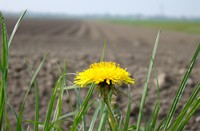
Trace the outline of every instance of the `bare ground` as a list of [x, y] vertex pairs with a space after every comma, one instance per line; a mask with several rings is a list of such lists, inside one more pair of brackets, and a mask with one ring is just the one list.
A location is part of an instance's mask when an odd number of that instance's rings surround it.
[[[106, 54], [105, 61], [115, 61], [128, 70], [136, 80], [136, 84], [132, 86], [131, 92], [133, 96], [134, 102], [131, 113], [131, 121], [136, 122], [139, 108], [138, 106], [140, 101], [148, 68], [150, 57], [158, 30], [147, 28], [132, 26], [117, 25], [100, 22], [73, 20], [31, 19], [25, 19], [21, 24], [19, 29], [16, 34], [10, 50], [10, 59], [8, 89], [8, 98], [11, 105], [18, 111], [19, 111], [23, 99], [31, 78], [28, 71], [25, 61], [27, 57], [35, 70], [39, 64], [43, 56], [48, 52], [50, 53], [37, 78], [39, 88], [40, 106], [40, 121], [44, 120], [45, 115], [52, 89], [58, 77], [58, 71], [56, 65], [57, 62], [62, 66], [66, 61], [68, 72], [73, 72], [80, 71], [87, 68], [91, 63], [99, 61], [103, 47], [104, 40], [106, 39], [107, 43]], [[184, 73], [188, 66], [194, 52], [200, 39], [200, 35], [196, 35], [162, 30], [161, 37], [158, 48], [155, 62], [160, 82], [161, 106], [159, 117], [160, 121], [167, 113], [171, 103], [180, 83]], [[194, 68], [182, 97], [176, 113], [180, 110], [182, 106], [192, 92], [194, 88], [200, 81], [200, 60], [199, 57]], [[155, 77], [153, 72], [152, 74], [144, 114], [145, 120], [148, 120], [155, 104], [156, 94]], [[30, 91], [25, 108], [24, 119], [34, 119], [34, 90]], [[200, 130], [199, 121], [200, 123], [200, 112], [198, 111], [190, 121], [185, 130]], [[127, 98], [121, 95], [119, 95], [117, 99], [122, 113], [125, 113]], [[13, 29], [16, 19], [8, 19], [7, 22], [9, 33]], [[67, 97], [65, 97], [63, 104], [63, 112], [65, 113], [70, 111]], [[12, 125], [16, 125], [16, 121], [10, 109], [9, 109], [9, 117]], [[67, 123], [63, 128], [68, 129], [69, 123]], [[73, 100], [75, 105], [75, 96], [71, 95]], [[69, 77], [69, 81], [73, 81], [73, 77]], [[86, 90], [84, 90], [82, 94], [84, 98]], [[126, 89], [119, 88], [122, 90], [126, 93]]]

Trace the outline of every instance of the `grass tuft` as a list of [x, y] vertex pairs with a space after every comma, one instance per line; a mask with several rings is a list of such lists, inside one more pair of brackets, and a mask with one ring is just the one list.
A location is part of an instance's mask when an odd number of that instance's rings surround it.
[[182, 95], [184, 90], [187, 83], [187, 81], [192, 70], [198, 55], [199, 55], [200, 49], [200, 44], [198, 44], [198, 46], [195, 52], [188, 68], [184, 76], [177, 92], [174, 98], [173, 102], [171, 106], [168, 114], [167, 115], [165, 124], [163, 130], [165, 130], [163, 131], [168, 130], [169, 127], [173, 118], [177, 105]]

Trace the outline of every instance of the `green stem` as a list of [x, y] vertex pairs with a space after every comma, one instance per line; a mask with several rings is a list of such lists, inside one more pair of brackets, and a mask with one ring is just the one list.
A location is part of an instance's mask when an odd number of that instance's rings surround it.
[[104, 102], [106, 103], [108, 109], [109, 115], [109, 120], [112, 130], [115, 131], [115, 122], [116, 124], [115, 118], [112, 112], [111, 106], [109, 101], [108, 98], [104, 98]]

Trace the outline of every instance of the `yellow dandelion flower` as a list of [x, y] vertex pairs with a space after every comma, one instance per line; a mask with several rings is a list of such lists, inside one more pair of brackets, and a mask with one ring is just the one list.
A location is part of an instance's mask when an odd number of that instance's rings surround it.
[[82, 72], [78, 72], [76, 77], [75, 78], [74, 84], [76, 85], [80, 85], [82, 87], [86, 86], [86, 85], [94, 82], [97, 86], [98, 85], [102, 83], [105, 83], [109, 85], [121, 84], [123, 83], [128, 84], [133, 84], [135, 83], [133, 78], [131, 78], [129, 73], [126, 70], [126, 69], [121, 68], [120, 65], [116, 65], [116, 63], [114, 62], [98, 62], [100, 63], [95, 63], [90, 65], [90, 68], [85, 70]]

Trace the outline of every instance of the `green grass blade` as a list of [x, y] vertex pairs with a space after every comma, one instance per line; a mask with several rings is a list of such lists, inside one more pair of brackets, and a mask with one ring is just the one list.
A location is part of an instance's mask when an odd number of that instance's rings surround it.
[[[64, 77], [62, 83], [60, 87], [61, 90], [60, 91], [58, 102], [58, 106], [55, 108], [58, 108], [57, 111], [58, 109], [58, 113], [55, 115], [55, 119], [58, 119], [62, 114], [62, 103], [64, 91], [62, 88], [65, 84], [66, 77]], [[58, 126], [59, 127], [61, 128], [62, 126], [62, 121], [59, 121]], [[65, 69], [64, 74], [66, 71]]]
[[49, 131], [51, 127], [50, 123], [50, 119], [53, 111], [53, 107], [55, 102], [57, 91], [60, 85], [59, 84], [61, 83], [62, 79], [66, 74], [65, 74], [61, 76], [60, 76], [56, 83], [56, 84], [51, 95], [51, 96], [48, 108], [47, 114], [45, 120], [44, 127], [44, 131]]
[[121, 115], [120, 117], [118, 129], [118, 131], [121, 131], [123, 122], [123, 117]]
[[200, 83], [198, 83], [198, 84], [193, 92], [190, 97], [186, 104], [182, 109], [179, 115], [176, 119], [175, 122], [174, 121], [171, 129], [173, 130], [176, 130], [178, 126], [181, 122], [183, 119], [183, 118], [188, 110], [190, 108], [198, 94], [199, 94], [200, 90]]
[[38, 121], [28, 120], [24, 120], [24, 122], [33, 124], [37, 123], [39, 125], [44, 125], [44, 123]]
[[164, 123], [166, 119], [164, 118], [165, 119], [161, 120], [157, 127], [158, 128], [154, 131], [161, 131], [161, 130], [163, 127], [163, 123]]
[[75, 115], [75, 112], [70, 112], [61, 116], [55, 121], [54, 122], [58, 121], [59, 120], [63, 120], [64, 119]]
[[148, 130], [153, 131], [155, 130], [156, 123], [157, 121], [158, 115], [160, 108], [160, 93], [159, 88], [160, 90], [158, 79], [157, 71], [156, 66], [153, 60], [152, 58], [152, 60], [154, 69], [156, 81], [157, 96], [157, 98], [154, 109], [151, 116], [149, 121], [148, 124]]
[[[1, 79], [0, 97], [1, 95], [0, 100], [0, 129], [2, 129], [3, 116], [4, 113], [5, 120], [5, 128], [7, 128], [7, 126], [9, 131], [9, 123], [9, 122], [7, 118], [7, 111], [5, 109], [6, 109], [6, 105], [5, 104], [7, 100], [6, 95], [7, 95], [6, 92], [7, 80], [8, 64], [8, 55], [9, 49], [8, 51], [11, 41], [13, 40], [11, 40], [14, 36], [14, 34], [12, 34], [12, 36], [10, 40], [8, 42], [8, 37], [5, 21], [3, 16], [1, 12], [0, 13], [0, 21], [1, 25], [2, 39], [2, 45], [1, 58], [0, 67], [1, 77], [2, 81]], [[15, 29], [14, 29], [15, 31], [17, 30]], [[4, 112], [3, 114], [4, 111], [5, 110], [5, 114]]]
[[0, 19], [1, 25], [2, 39], [2, 45], [1, 49], [2, 47], [2, 51], [1, 54], [2, 52], [1, 57], [1, 63], [2, 71], [3, 71], [5, 72], [8, 67], [8, 37], [6, 25], [5, 20], [1, 12], [0, 13]]
[[93, 131], [94, 129], [94, 125], [96, 121], [97, 117], [102, 105], [102, 102], [99, 101], [98, 105], [96, 109], [92, 118], [91, 123], [89, 129], [89, 131]]
[[[67, 70], [66, 67], [67, 67], [66, 64], [65, 64], [63, 73], [63, 77], [59, 86], [59, 96], [55, 110], [54, 116], [52, 122], [55, 121], [57, 121], [57, 125], [56, 126], [60, 127], [61, 130], [62, 121], [60, 120], [57, 119], [62, 115], [62, 101], [64, 92], [63, 87], [64, 87], [66, 82], [65, 83], [66, 77], [66, 75], [64, 75], [65, 74], [67, 74], [66, 71]], [[59, 69], [61, 72], [60, 66]]]
[[130, 127], [129, 125], [128, 131], [132, 131], [137, 129], [137, 125], [131, 125]]
[[[57, 119], [61, 116], [62, 110], [62, 104], [63, 90], [61, 90], [63, 89], [59, 90], [59, 96], [58, 97], [60, 98], [58, 98], [55, 110], [52, 122], [54, 125], [54, 126], [61, 127], [61, 121]], [[62, 88], [62, 84], [61, 83], [63, 82], [60, 83], [58, 88]], [[56, 124], [55, 122], [56, 120]]]
[[200, 44], [198, 44], [198, 46], [194, 54], [190, 64], [183, 78], [178, 90], [171, 106], [168, 115], [167, 113], [166, 121], [164, 127], [164, 131], [166, 131], [170, 125], [174, 115], [177, 105], [181, 97], [187, 83], [188, 78], [192, 70], [198, 55], [200, 51]]
[[[75, 115], [78, 115], [80, 109], [83, 103], [83, 101], [81, 97], [80, 92], [80, 90], [81, 92], [80, 87], [76, 89], [75, 90], [77, 94], [77, 99], [76, 97], [77, 102], [76, 106], [77, 114]], [[81, 128], [77, 129], [79, 130], [83, 131], [81, 130], [86, 131], [86, 125], [85, 112], [87, 112], [87, 111], [90, 106], [91, 105], [88, 106], [87, 104], [87, 108], [86, 106], [84, 113], [82, 115], [82, 119]], [[84, 129], [81, 129], [82, 128]]]
[[154, 131], [155, 129], [156, 124], [158, 117], [159, 110], [160, 108], [160, 103], [158, 99], [156, 102], [156, 103], [155, 107], [153, 111], [152, 120], [151, 118], [150, 123], [149, 127], [150, 125], [149, 131]]
[[[34, 80], [33, 85], [34, 83], [35, 95], [35, 121], [39, 121], [39, 99], [38, 88], [36, 80]], [[31, 76], [33, 77], [34, 73], [30, 64], [28, 60], [26, 60], [26, 61], [28, 68], [29, 71]], [[34, 126], [34, 131], [38, 131], [38, 123], [35, 123]]]
[[10, 108], [14, 115], [16, 119], [17, 121], [18, 119], [19, 118], [17, 113], [12, 106], [8, 103], [7, 104]]
[[6, 110], [5, 112], [5, 130], [10, 131], [12, 131], [11, 124], [10, 126], [10, 121], [8, 119], [8, 115]]
[[[1, 33], [2, 44], [1, 49], [2, 47], [1, 54], [1, 77], [0, 94], [1, 92], [0, 97], [0, 129], [3, 129], [3, 118], [4, 118], [8, 117], [5, 115], [7, 114], [6, 111], [7, 95], [6, 93], [7, 81], [8, 65], [8, 39], [6, 26], [4, 18], [1, 12], [0, 13], [0, 19], [1, 27], [1, 31], [2, 35]], [[5, 121], [5, 128], [7, 124], [6, 118]]]
[[21, 21], [24, 17], [27, 11], [28, 10], [25, 10], [18, 20], [13, 30], [8, 42], [8, 49], [10, 47], [11, 43], [16, 32], [19, 26]]
[[158, 75], [157, 71], [156, 66], [153, 59], [151, 57], [151, 59], [153, 63], [154, 71], [156, 80], [156, 84], [157, 94], [157, 100], [160, 100], [160, 88], [158, 79]]
[[71, 86], [66, 86], [62, 88], [65, 90], [70, 90], [80, 88], [79, 86], [73, 85]]
[[95, 104], [97, 100], [95, 99], [93, 99], [90, 104], [89, 103], [86, 109], [85, 108], [85, 113], [83, 115], [83, 119], [82, 124], [84, 128], [84, 131], [87, 131], [87, 127], [86, 129], [87, 125], [86, 121], [87, 123], [85, 115], [93, 106], [94, 108], [94, 104]]
[[[38, 87], [36, 83], [36, 81], [34, 81], [35, 95], [35, 121], [39, 121], [39, 96], [38, 91], [39, 93]], [[38, 124], [35, 124], [34, 127], [34, 131], [38, 131]]]
[[[18, 117], [19, 118], [17, 113], [13, 107], [8, 103], [7, 104], [9, 108], [10, 108], [14, 115], [16, 119], [16, 121], [18, 121]], [[10, 127], [11, 131], [12, 131], [11, 125]]]
[[102, 106], [100, 110], [100, 120], [99, 124], [98, 129], [97, 131], [105, 131], [105, 126], [108, 116], [108, 112], [104, 102], [102, 100], [101, 103], [102, 101]]
[[[57, 119], [54, 121], [52, 121], [51, 126], [54, 127], [55, 127], [56, 124], [54, 124], [60, 121], [65, 121], [63, 120], [69, 117], [73, 116], [77, 113], [75, 112], [70, 112], [61, 116]], [[56, 129], [62, 130], [61, 127], [59, 127]], [[44, 125], [44, 124], [43, 123], [43, 125]]]
[[105, 54], [106, 46], [106, 38], [104, 41], [104, 45], [101, 58], [100, 61], [100, 62], [104, 61]]
[[[39, 94], [38, 91], [39, 93], [38, 87], [36, 81], [34, 81], [35, 95], [35, 121], [39, 121]], [[38, 131], [38, 124], [35, 124], [34, 127], [34, 131]]]
[[2, 70], [1, 61], [1, 57], [0, 59], [0, 74], [2, 74]]
[[130, 115], [131, 111], [131, 101], [132, 103], [130, 92], [130, 86], [128, 89], [128, 102], [127, 109], [125, 122], [124, 127], [124, 131], [127, 131], [129, 126]]
[[31, 86], [34, 82], [35, 79], [37, 75], [44, 63], [49, 53], [47, 53], [43, 58], [40, 64], [34, 74], [31, 80], [31, 82], [29, 86]]
[[200, 96], [194, 103], [187, 115], [177, 130], [178, 130], [182, 131], [183, 129], [190, 119], [200, 106]]
[[74, 111], [72, 104], [72, 102], [69, 91], [66, 89], [65, 90], [67, 94], [67, 97], [69, 101], [70, 110], [73, 111]]
[[43, 58], [40, 64], [37, 69], [33, 75], [33, 76], [29, 85], [29, 87], [26, 93], [21, 107], [19, 115], [19, 118], [17, 122], [17, 131], [21, 131], [22, 129], [22, 120], [24, 109], [25, 104], [26, 102], [27, 97], [30, 91], [32, 86], [34, 83], [36, 77], [39, 71], [44, 63], [44, 61], [45, 61], [48, 54], [46, 54]]
[[92, 95], [93, 91], [96, 86], [95, 84], [92, 84], [89, 90], [83, 103], [81, 107], [80, 111], [76, 117], [72, 126], [70, 130], [71, 131], [75, 131], [77, 126], [80, 121], [81, 120], [86, 108], [87, 108], [87, 105]]
[[146, 81], [144, 87], [144, 89], [141, 102], [140, 107], [139, 114], [137, 122], [137, 127], [136, 131], [139, 131], [140, 130], [140, 126], [143, 113], [143, 110], [146, 99], [147, 92], [149, 79], [150, 79], [151, 72], [153, 64], [153, 61], [154, 61], [157, 48], [159, 42], [160, 36], [161, 31], [159, 31], [156, 39], [154, 47], [151, 58], [152, 60], [150, 60], [150, 63], [147, 76]]

